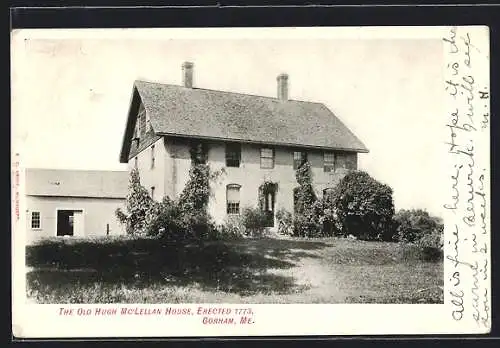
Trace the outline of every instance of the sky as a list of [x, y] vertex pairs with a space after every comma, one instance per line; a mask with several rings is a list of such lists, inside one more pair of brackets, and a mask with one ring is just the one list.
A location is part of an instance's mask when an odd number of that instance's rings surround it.
[[134, 80], [139, 79], [175, 84], [182, 84], [181, 65], [184, 61], [194, 62], [194, 87], [276, 97], [276, 76], [281, 73], [289, 74], [289, 98], [323, 103], [339, 117], [369, 149], [369, 154], [359, 154], [358, 166], [380, 181], [393, 187], [395, 208], [421, 208], [437, 213], [441, 206], [435, 194], [439, 182], [435, 178], [442, 165], [442, 152], [435, 149], [442, 147], [443, 111], [442, 41], [438, 37], [390, 32], [376, 33], [344, 30], [340, 34], [334, 30], [328, 32], [291, 30], [277, 33], [269, 30], [242, 32], [233, 29], [203, 30], [165, 30], [145, 33], [132, 30], [108, 31], [97, 33], [80, 30], [25, 31], [15, 32], [12, 37], [12, 131], [13, 151], [19, 152], [21, 165], [25, 167], [116, 170], [127, 169], [118, 159]]

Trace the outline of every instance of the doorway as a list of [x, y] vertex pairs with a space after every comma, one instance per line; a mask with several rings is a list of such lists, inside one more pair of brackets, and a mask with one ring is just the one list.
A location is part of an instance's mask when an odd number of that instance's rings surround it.
[[57, 236], [83, 236], [83, 210], [57, 210]]
[[277, 183], [265, 183], [259, 187], [260, 205], [260, 210], [264, 213], [265, 217], [265, 227], [274, 227], [275, 213], [276, 195], [278, 187]]

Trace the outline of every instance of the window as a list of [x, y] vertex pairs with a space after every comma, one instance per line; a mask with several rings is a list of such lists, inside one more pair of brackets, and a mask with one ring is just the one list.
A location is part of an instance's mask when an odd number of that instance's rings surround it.
[[208, 159], [208, 146], [206, 143], [202, 142], [195, 142], [190, 144], [190, 154], [192, 165], [202, 164], [206, 164], [206, 163]]
[[138, 149], [140, 140], [139, 133], [139, 124], [137, 124], [134, 129], [133, 143]]
[[143, 136], [146, 132], [146, 111], [143, 105], [141, 103], [138, 114], [139, 128], [139, 136]]
[[304, 164], [306, 160], [307, 161], [307, 152], [295, 151], [293, 153], [293, 168], [295, 169], [297, 169]]
[[357, 158], [355, 153], [341, 152], [340, 152], [336, 154], [336, 168], [341, 169], [351, 170], [355, 170], [357, 166]]
[[261, 168], [270, 169], [274, 168], [274, 150], [270, 148], [262, 148], [261, 151]]
[[151, 198], [154, 199], [155, 197], [155, 188], [153, 185], [151, 188]]
[[227, 186], [227, 214], [239, 214], [240, 212], [240, 187], [242, 186], [235, 184], [231, 184]]
[[31, 214], [31, 228], [34, 229], [40, 229], [41, 227], [41, 221], [40, 212], [36, 211], [33, 211]]
[[148, 113], [145, 110], [146, 126], [146, 133], [151, 131], [152, 129], [150, 118]]
[[155, 145], [152, 145], [151, 148], [151, 168], [152, 170], [155, 166]]
[[134, 168], [137, 169], [138, 169], [138, 157], [137, 155], [134, 159]]
[[324, 172], [333, 172], [335, 169], [335, 154], [332, 152], [325, 152], [324, 155]]
[[229, 167], [238, 167], [240, 166], [241, 154], [241, 145], [237, 143], [229, 143], [227, 144], [226, 145], [226, 166]]

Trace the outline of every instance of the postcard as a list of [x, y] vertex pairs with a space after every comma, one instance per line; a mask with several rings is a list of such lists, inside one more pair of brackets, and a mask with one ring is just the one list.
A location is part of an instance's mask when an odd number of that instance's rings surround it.
[[12, 147], [12, 330], [17, 338], [166, 337], [455, 334], [489, 333], [491, 327], [490, 128], [489, 29], [484, 26], [445, 26], [441, 27], [394, 27], [126, 29], [26, 29], [11, 31]]

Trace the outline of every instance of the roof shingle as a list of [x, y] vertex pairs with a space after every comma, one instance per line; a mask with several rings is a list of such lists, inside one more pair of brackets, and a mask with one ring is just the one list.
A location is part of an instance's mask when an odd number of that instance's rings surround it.
[[79, 197], [106, 198], [116, 198], [125, 199], [128, 189], [128, 172], [124, 171], [102, 171], [80, 170], [67, 170], [51, 169], [27, 168], [25, 173], [26, 177], [26, 195], [37, 196]]
[[[322, 103], [289, 100], [229, 92], [179, 86], [137, 80], [134, 84], [134, 89], [140, 97], [150, 118], [152, 128], [156, 134], [230, 140], [291, 146], [323, 148], [360, 152], [369, 152], [364, 144]], [[123, 152], [127, 147], [125, 143], [122, 152], [122, 159], [127, 156]]]

